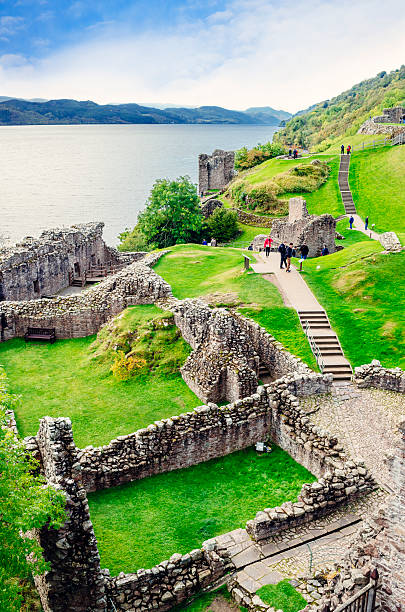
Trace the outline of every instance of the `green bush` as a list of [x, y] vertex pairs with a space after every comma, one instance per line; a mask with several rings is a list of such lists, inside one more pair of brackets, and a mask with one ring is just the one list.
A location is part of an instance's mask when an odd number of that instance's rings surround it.
[[119, 239], [121, 243], [118, 247], [119, 251], [130, 251], [134, 252], [139, 251], [146, 251], [150, 249], [147, 243], [146, 237], [139, 228], [140, 227], [136, 226], [131, 230], [127, 229], [123, 232], [119, 234]]
[[279, 208], [281, 202], [277, 199], [277, 195], [280, 191], [279, 187], [274, 183], [267, 183], [269, 184], [260, 185], [251, 189], [248, 194], [246, 200], [248, 208], [255, 211], [268, 213], [273, 212]]
[[211, 216], [207, 220], [205, 223], [205, 232], [207, 238], [214, 237], [220, 242], [226, 242], [236, 237], [239, 233], [237, 213], [234, 211], [223, 208], [217, 208]]
[[279, 143], [274, 143], [268, 142], [264, 144], [259, 144], [249, 150], [245, 147], [243, 147], [235, 153], [235, 169], [242, 170], [251, 168], [269, 159], [285, 154], [285, 148]]

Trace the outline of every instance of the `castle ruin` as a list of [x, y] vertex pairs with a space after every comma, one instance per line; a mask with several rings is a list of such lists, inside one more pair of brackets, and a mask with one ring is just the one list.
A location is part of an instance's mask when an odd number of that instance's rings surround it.
[[199, 194], [203, 195], [210, 190], [223, 190], [234, 177], [234, 163], [235, 155], [233, 151], [226, 151], [217, 149], [211, 155], [203, 154], [199, 154]]

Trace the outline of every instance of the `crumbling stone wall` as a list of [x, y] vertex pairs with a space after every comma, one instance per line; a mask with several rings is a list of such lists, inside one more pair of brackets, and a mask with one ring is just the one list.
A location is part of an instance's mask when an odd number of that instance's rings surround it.
[[199, 155], [199, 193], [204, 194], [211, 189], [223, 189], [232, 179], [234, 175], [234, 161], [235, 155], [233, 151], [225, 151], [216, 149], [212, 155], [202, 154]]
[[35, 582], [45, 612], [64, 612], [68, 611], [81, 612], [107, 612], [104, 579], [100, 569], [100, 560], [93, 528], [90, 518], [86, 495], [81, 478], [81, 469], [76, 448], [74, 444], [70, 419], [45, 417], [41, 420], [39, 431], [36, 440], [41, 457], [44, 475], [49, 483], [65, 492], [67, 519], [66, 523], [58, 530], [43, 528], [36, 533], [44, 552], [44, 557], [51, 565], [51, 569], [42, 576], [35, 576]]
[[[304, 394], [331, 392], [332, 376], [312, 373], [300, 375], [292, 374], [268, 386], [258, 388], [256, 394], [221, 407], [211, 403], [206, 406], [201, 406], [190, 412], [156, 422], [143, 429], [125, 436], [121, 436], [104, 446], [95, 448], [89, 446], [79, 451], [79, 460], [82, 467], [83, 480], [87, 491], [93, 491], [133, 481], [156, 474], [197, 464], [248, 447], [267, 437], [272, 429], [280, 445], [286, 444], [288, 453], [295, 450], [286, 443], [288, 435], [286, 430], [284, 438], [275, 433], [279, 426], [276, 421], [272, 424], [272, 411], [269, 401], [269, 395], [275, 387], [280, 388], [280, 392]], [[321, 467], [313, 466], [307, 458], [306, 464], [315, 473], [321, 473]], [[295, 454], [295, 458], [300, 461], [301, 457]], [[308, 450], [301, 451], [309, 455]], [[281, 397], [280, 404], [284, 401]]]
[[222, 208], [223, 206], [223, 202], [219, 200], [215, 199], [210, 199], [206, 201], [201, 205], [201, 212], [204, 217], [207, 218], [211, 216], [217, 208]]
[[55, 328], [57, 338], [67, 338], [82, 337], [97, 333], [101, 326], [112, 317], [118, 314], [129, 305], [136, 304], [150, 304], [161, 298], [171, 295], [170, 286], [150, 268], [164, 253], [149, 254], [143, 261], [132, 263], [116, 274], [107, 278], [99, 284], [78, 295], [45, 299], [13, 302], [15, 301], [0, 302], [0, 342], [16, 337], [23, 337], [29, 327], [36, 327]]
[[79, 276], [94, 266], [107, 264], [129, 263], [133, 260], [132, 256], [121, 254], [115, 249], [108, 247], [102, 238], [104, 223], [94, 223], [80, 224], [69, 228], [45, 230], [38, 239], [28, 237], [18, 244], [10, 247], [0, 249], [0, 300], [24, 300], [37, 299], [44, 295], [54, 294], [70, 284], [70, 279], [74, 276]]
[[378, 360], [374, 360], [369, 364], [364, 365], [355, 368], [355, 381], [360, 388], [376, 387], [379, 388], [398, 392], [405, 393], [405, 372], [399, 368], [390, 369], [382, 367]]
[[309, 257], [319, 257], [325, 244], [331, 254], [335, 251], [336, 220], [330, 215], [326, 214], [318, 216], [308, 214], [305, 200], [299, 197], [289, 199], [289, 216], [288, 220], [282, 219], [273, 219], [271, 232], [271, 236], [277, 244], [283, 242], [286, 244], [293, 243], [296, 248], [305, 243], [309, 248]]
[[401, 123], [405, 116], [405, 108], [400, 106], [391, 108], [387, 108], [383, 110], [383, 115], [373, 117], [374, 122], [379, 123]]

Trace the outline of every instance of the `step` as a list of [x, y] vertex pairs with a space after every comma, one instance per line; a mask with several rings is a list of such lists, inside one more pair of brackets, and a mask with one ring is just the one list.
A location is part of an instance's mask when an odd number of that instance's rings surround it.
[[[350, 381], [352, 378], [352, 376], [347, 374], [341, 375], [339, 375], [333, 374], [333, 380], [336, 381]], [[323, 371], [324, 374], [328, 372]]]
[[334, 365], [336, 366], [330, 365], [325, 365], [324, 371], [334, 373], [344, 373], [348, 372], [352, 373], [351, 367], [347, 365]]
[[306, 314], [304, 315], [311, 314], [326, 314], [325, 311], [321, 310], [315, 310], [317, 311], [311, 310], [297, 310], [298, 314], [301, 315]]

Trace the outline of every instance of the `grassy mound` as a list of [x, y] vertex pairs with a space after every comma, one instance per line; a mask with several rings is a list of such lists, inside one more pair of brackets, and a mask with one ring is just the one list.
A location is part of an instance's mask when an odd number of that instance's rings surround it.
[[297, 592], [291, 585], [288, 580], [284, 580], [275, 585], [266, 585], [262, 587], [257, 591], [257, 595], [261, 598], [263, 602], [268, 604], [277, 610], [281, 610], [284, 612], [298, 612], [307, 606], [307, 602], [300, 593]]
[[171, 252], [160, 259], [154, 269], [160, 275], [170, 284], [174, 295], [180, 298], [218, 295], [217, 302], [210, 300], [212, 304], [226, 305], [226, 300], [221, 299], [221, 294], [232, 294], [232, 306], [239, 305], [243, 312], [258, 322], [277, 338], [288, 350], [302, 359], [313, 369], [317, 368], [312, 352], [295, 311], [284, 306], [279, 293], [275, 286], [257, 274], [245, 272], [243, 268], [243, 257], [240, 250], [229, 248], [213, 248], [194, 245], [179, 245], [171, 248]]
[[102, 567], [108, 567], [114, 575], [121, 571], [133, 571], [141, 567], [148, 568], [168, 558], [174, 553], [184, 554], [195, 548], [199, 548], [204, 540], [245, 525], [261, 508], [276, 506], [287, 500], [295, 499], [303, 484], [316, 480], [309, 472], [278, 447], [274, 447], [271, 454], [259, 455], [251, 448], [187, 468], [158, 475], [125, 485], [89, 494], [90, 511], [100, 552]]
[[304, 277], [327, 312], [333, 326], [338, 335], [346, 356], [355, 367], [378, 358], [385, 367], [405, 367], [405, 332], [403, 315], [405, 302], [405, 289], [403, 281], [403, 272], [405, 268], [405, 252], [397, 254], [383, 254], [381, 245], [374, 241], [361, 241], [332, 255], [307, 261], [305, 265]]
[[354, 153], [351, 159], [349, 179], [354, 201], [358, 212], [364, 219], [368, 215], [370, 225], [374, 223], [376, 232], [392, 231], [397, 232], [403, 244], [405, 244], [405, 206], [403, 195], [405, 188], [405, 146], [395, 146]]
[[[172, 416], [196, 407], [201, 403], [183, 381], [177, 366], [184, 362], [191, 349], [177, 334], [177, 329], [170, 326], [155, 329], [155, 324], [166, 319], [167, 315], [154, 306], [133, 306], [101, 331], [98, 340], [93, 337], [59, 341], [54, 344], [30, 343], [17, 339], [0, 344], [0, 363], [4, 364], [10, 383], [10, 391], [21, 395], [21, 405], [17, 407], [16, 413], [19, 430], [22, 436], [37, 434], [39, 418], [47, 415], [56, 417], [69, 416], [72, 420], [75, 442], [80, 447], [90, 444], [95, 446], [105, 444], [117, 436], [130, 433], [148, 425], [155, 420]], [[140, 340], [136, 348], [146, 355], [148, 366], [133, 377], [125, 381], [116, 380], [110, 371], [116, 351], [113, 346], [121, 346], [123, 350], [133, 350], [135, 346], [134, 338], [139, 336]]]

